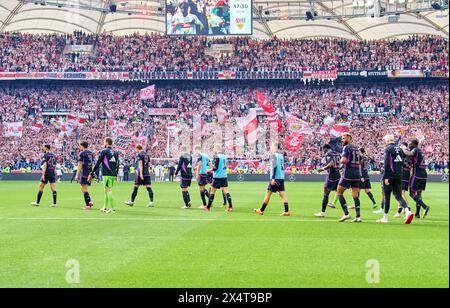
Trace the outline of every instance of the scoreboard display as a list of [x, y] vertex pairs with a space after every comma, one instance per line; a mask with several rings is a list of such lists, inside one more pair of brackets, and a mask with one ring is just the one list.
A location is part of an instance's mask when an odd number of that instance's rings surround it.
[[167, 35], [207, 35], [216, 36], [239, 35], [252, 35], [253, 18], [252, 11], [252, 0], [166, 0], [166, 31]]

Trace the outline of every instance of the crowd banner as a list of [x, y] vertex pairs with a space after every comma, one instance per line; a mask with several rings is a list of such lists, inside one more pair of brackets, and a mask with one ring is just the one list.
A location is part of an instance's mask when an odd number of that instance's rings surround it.
[[153, 116], [174, 116], [178, 114], [178, 109], [174, 108], [152, 108], [148, 109], [148, 115]]
[[301, 80], [303, 81], [316, 80], [356, 79], [355, 78], [363, 79], [398, 78], [449, 78], [449, 74], [448, 70], [436, 70], [432, 71], [412, 70], [394, 70], [390, 71], [384, 70], [339, 71], [335, 70], [313, 71], [244, 71], [225, 70], [221, 71], [144, 71], [122, 72], [0, 72], [0, 81], [5, 80], [79, 80], [94, 81], [99, 80], [112, 81], [116, 80], [121, 81], [134, 81], [151, 82], [161, 80], [269, 80]]
[[392, 109], [388, 107], [359, 107], [358, 109], [357, 107], [356, 113], [362, 116], [373, 117], [377, 117], [379, 116], [386, 117], [390, 115], [392, 115]]

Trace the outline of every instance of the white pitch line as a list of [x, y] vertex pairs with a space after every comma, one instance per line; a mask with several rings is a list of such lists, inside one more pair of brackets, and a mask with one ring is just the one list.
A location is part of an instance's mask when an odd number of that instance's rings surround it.
[[[222, 219], [216, 219], [208, 218], [204, 219], [200, 218], [111, 218], [89, 217], [64, 217], [60, 218], [56, 217], [0, 217], [0, 220], [23, 221], [133, 221], [150, 222], [154, 221], [159, 222], [230, 222], [283, 222], [281, 223], [289, 222], [315, 222], [324, 223], [329, 222], [338, 223], [337, 220], [325, 219], [295, 219], [290, 218], [282, 219]], [[426, 220], [427, 223], [442, 224], [449, 224], [449, 221], [440, 221]], [[376, 223], [376, 220], [363, 220], [363, 223]], [[393, 220], [389, 223], [395, 225], [402, 221], [398, 220]]]

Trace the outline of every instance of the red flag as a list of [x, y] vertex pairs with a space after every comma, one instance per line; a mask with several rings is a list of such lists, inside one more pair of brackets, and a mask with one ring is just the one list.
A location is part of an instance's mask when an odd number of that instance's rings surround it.
[[227, 111], [220, 107], [217, 107], [216, 109], [216, 113], [218, 118], [219, 124], [225, 124], [227, 121]]
[[39, 132], [43, 127], [43, 121], [38, 121], [34, 123], [30, 128], [32, 130], [36, 132]]
[[256, 94], [256, 98], [258, 103], [263, 109], [267, 117], [270, 126], [274, 127], [278, 132], [282, 132], [283, 126], [279, 116], [274, 107], [266, 98], [261, 92], [257, 91]]
[[350, 132], [350, 122], [344, 122], [346, 123], [341, 123], [334, 125], [330, 132], [330, 134], [334, 137], [339, 137], [346, 133]]
[[251, 110], [250, 114], [247, 117], [237, 118], [236, 119], [238, 126], [243, 130], [245, 135], [247, 138], [248, 144], [252, 145], [256, 143], [257, 139], [258, 128], [258, 124], [257, 115], [255, 110]]
[[156, 89], [155, 85], [153, 85], [140, 90], [140, 96], [141, 100], [145, 100], [154, 99], [155, 97]]
[[71, 124], [76, 126], [80, 126], [86, 124], [87, 120], [87, 116], [83, 115], [78, 115], [68, 114], [67, 117], [67, 122]]
[[287, 120], [289, 130], [293, 133], [302, 134], [313, 134], [314, 130], [310, 127], [309, 123], [301, 119], [300, 119], [293, 115], [288, 115]]
[[285, 144], [287, 151], [292, 152], [296, 152], [300, 151], [304, 137], [304, 135], [302, 134], [293, 134], [287, 137], [286, 138], [286, 144]]

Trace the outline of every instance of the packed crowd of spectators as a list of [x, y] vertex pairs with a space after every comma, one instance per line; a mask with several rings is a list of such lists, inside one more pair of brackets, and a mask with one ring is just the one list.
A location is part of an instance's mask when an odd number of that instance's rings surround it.
[[[15, 33], [0, 33], [0, 71], [26, 72], [109, 71], [198, 71], [205, 70], [268, 71], [337, 70], [341, 71], [358, 70], [393, 70], [397, 69], [442, 70], [449, 70], [449, 41], [439, 36], [414, 36], [404, 39], [389, 39], [368, 41], [336, 39], [282, 39], [258, 40], [246, 37], [236, 37], [220, 39], [211, 39], [203, 37], [169, 37], [157, 34], [137, 34], [126, 36], [116, 36], [104, 33], [99, 35], [85, 34], [79, 31], [71, 35], [50, 34], [42, 35]], [[64, 54], [65, 48], [71, 45], [91, 45], [93, 52], [84, 54]], [[218, 56], [208, 52], [213, 44], [232, 44], [232, 52]]]
[[[0, 134], [0, 165], [19, 169], [25, 166], [34, 169], [40, 169], [41, 150], [42, 144], [50, 144], [62, 163], [73, 162], [78, 152], [77, 141], [86, 140], [91, 143], [93, 151], [100, 151], [102, 144], [102, 139], [113, 134], [109, 120], [113, 119], [126, 124], [125, 131], [135, 136], [145, 136], [148, 151], [153, 159], [175, 158], [179, 153], [179, 138], [186, 138], [167, 128], [175, 122], [181, 132], [193, 128], [193, 115], [201, 115], [205, 128], [219, 120], [215, 109], [218, 105], [227, 112], [228, 123], [233, 124], [237, 118], [246, 116], [251, 108], [258, 107], [254, 95], [256, 88], [252, 85], [239, 85], [219, 86], [212, 84], [161, 85], [157, 87], [155, 101], [140, 101], [139, 94], [140, 84], [86, 85], [69, 86], [60, 84], [36, 85], [11, 83], [0, 88], [0, 122], [24, 121], [23, 138], [7, 138]], [[258, 88], [276, 108], [285, 122], [289, 113], [309, 123], [313, 131], [312, 135], [306, 135], [299, 153], [287, 153], [288, 162], [300, 169], [306, 166], [313, 170], [320, 165], [323, 154], [320, 149], [323, 144], [330, 141], [330, 135], [319, 133], [325, 118], [330, 117], [337, 122], [351, 122], [351, 129], [357, 145], [365, 148], [371, 160], [371, 169], [379, 169], [383, 151], [382, 136], [388, 132], [394, 132], [404, 140], [413, 137], [421, 139], [421, 146], [427, 154], [427, 161], [432, 169], [442, 170], [448, 162], [449, 152], [449, 104], [448, 83], [425, 83], [330, 85], [303, 85], [282, 82]], [[266, 143], [259, 142], [256, 147], [245, 147], [246, 151], [231, 150], [229, 157], [242, 160], [262, 160], [269, 147], [269, 137]], [[66, 121], [66, 117], [51, 113], [65, 109], [71, 114], [87, 116], [88, 121], [70, 133], [63, 133], [57, 123]], [[370, 116], [355, 112], [360, 107], [382, 107], [389, 111], [388, 115]], [[151, 116], [148, 111], [153, 108], [176, 108], [176, 115]], [[260, 130], [258, 140], [266, 138], [267, 120], [264, 116], [259, 116]], [[130, 146], [121, 150], [123, 159], [132, 162], [135, 156], [134, 149]], [[204, 129], [202, 141], [210, 146], [211, 134], [216, 133]], [[249, 170], [247, 165], [242, 165], [244, 172], [258, 172], [258, 166]], [[281, 135], [281, 146], [289, 132], [285, 129]], [[42, 123], [42, 128], [36, 130], [36, 123]]]

